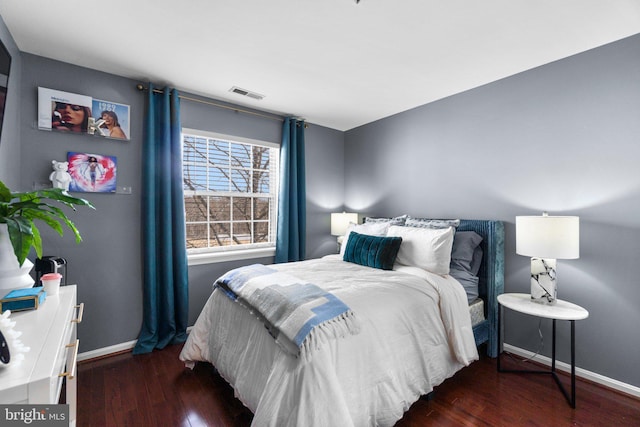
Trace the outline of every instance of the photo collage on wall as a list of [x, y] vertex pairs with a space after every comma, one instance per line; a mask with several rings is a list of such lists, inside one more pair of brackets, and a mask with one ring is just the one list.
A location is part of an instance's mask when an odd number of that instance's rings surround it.
[[[38, 87], [38, 128], [51, 131], [93, 135], [106, 140], [130, 141], [130, 105], [96, 99], [89, 96]], [[69, 191], [83, 192], [116, 193], [117, 158], [113, 156], [82, 152], [67, 152], [68, 172], [71, 177]]]

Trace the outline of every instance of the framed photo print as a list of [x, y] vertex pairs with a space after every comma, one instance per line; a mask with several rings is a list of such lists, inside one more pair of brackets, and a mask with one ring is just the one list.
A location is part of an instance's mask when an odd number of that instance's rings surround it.
[[93, 99], [92, 104], [92, 112], [96, 127], [93, 132], [106, 137], [124, 140], [129, 140], [130, 132], [130, 106], [113, 102]]
[[92, 97], [40, 87], [38, 89], [38, 128], [74, 133], [87, 133], [91, 116]]
[[73, 152], [68, 152], [68, 171], [71, 176], [71, 182], [68, 191], [79, 192], [115, 193], [116, 189], [117, 161], [116, 157], [89, 153]]

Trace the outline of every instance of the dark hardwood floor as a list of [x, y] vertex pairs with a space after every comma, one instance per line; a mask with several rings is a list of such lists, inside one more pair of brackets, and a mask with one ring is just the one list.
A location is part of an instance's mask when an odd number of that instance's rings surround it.
[[[250, 426], [252, 415], [233, 395], [233, 390], [215, 371], [210, 364], [198, 364], [193, 371], [186, 369], [178, 358], [182, 345], [177, 345], [146, 355], [121, 354], [102, 359], [83, 362], [78, 366], [78, 426], [185, 426], [233, 426]], [[421, 399], [413, 405], [395, 427], [430, 426], [617, 426], [640, 426], [640, 400], [581, 380], [577, 381], [577, 408], [572, 410], [549, 375], [526, 375], [496, 372], [496, 360], [484, 357], [438, 386], [432, 399]], [[513, 367], [514, 362], [503, 355], [504, 367]], [[569, 383], [567, 376], [562, 375], [565, 385]]]

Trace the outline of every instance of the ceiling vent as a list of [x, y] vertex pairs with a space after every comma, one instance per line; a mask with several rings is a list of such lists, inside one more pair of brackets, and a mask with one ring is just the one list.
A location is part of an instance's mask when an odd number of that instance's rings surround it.
[[251, 91], [234, 86], [229, 91], [233, 93], [252, 98], [257, 100], [261, 100], [266, 96]]

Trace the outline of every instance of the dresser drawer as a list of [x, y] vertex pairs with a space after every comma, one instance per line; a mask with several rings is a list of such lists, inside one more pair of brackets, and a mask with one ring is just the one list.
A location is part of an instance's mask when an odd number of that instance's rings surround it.
[[58, 402], [65, 377], [72, 374], [75, 376], [75, 370], [77, 355], [77, 349], [80, 341], [76, 339], [77, 333], [77, 325], [81, 320], [82, 313], [84, 305], [80, 304], [71, 311], [65, 321], [66, 329], [54, 363], [53, 373], [50, 379], [49, 389], [50, 393], [50, 403]]
[[[64, 378], [60, 374], [75, 372], [77, 352], [77, 325], [81, 318], [82, 306], [76, 306], [76, 285], [60, 287], [58, 295], [47, 297], [45, 301], [38, 309], [11, 314], [10, 319], [16, 322], [15, 330], [23, 333], [19, 338], [30, 350], [20, 364], [12, 365], [0, 370], [0, 403], [7, 404], [15, 403], [52, 404], [58, 403]], [[67, 377], [72, 389], [73, 399], [75, 399], [75, 378]], [[69, 416], [75, 421], [75, 400], [72, 404], [74, 412]]]

